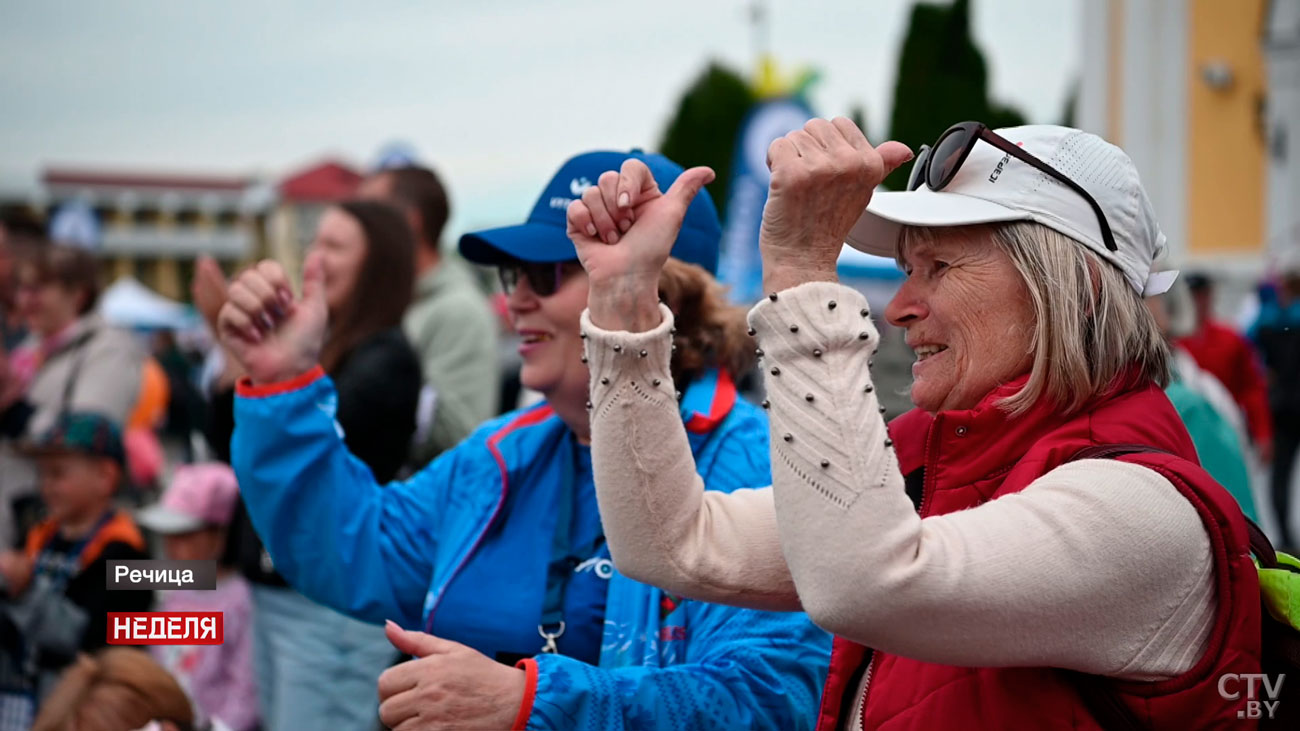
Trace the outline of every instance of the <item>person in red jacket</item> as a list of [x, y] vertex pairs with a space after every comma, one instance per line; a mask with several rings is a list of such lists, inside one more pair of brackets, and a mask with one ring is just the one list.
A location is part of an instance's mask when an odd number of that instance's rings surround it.
[[[672, 347], [673, 314], [657, 302], [655, 281], [685, 203], [634, 162], [599, 177], [598, 188], [569, 206], [569, 230], [591, 283], [582, 323], [589, 366], [593, 465], [602, 518], [615, 566], [626, 575], [691, 598], [778, 609], [801, 609], [836, 638], [818, 720], [818, 730], [1238, 728], [1248, 699], [1225, 692], [1220, 679], [1260, 673], [1261, 621], [1258, 574], [1250, 556], [1247, 523], [1233, 497], [1200, 467], [1192, 440], [1162, 389], [1169, 377], [1169, 350], [1142, 298], [1165, 291], [1174, 278], [1152, 267], [1167, 244], [1131, 159], [1119, 148], [1081, 130], [1042, 124], [994, 130], [973, 121], [954, 125], [919, 155], [906, 191], [874, 192], [886, 174], [912, 157], [899, 142], [871, 145], [852, 121], [817, 119], [773, 142], [768, 151], [771, 179], [760, 236], [765, 296], [748, 314], [765, 375], [773, 486], [718, 495], [702, 490], [672, 394], [656, 390]], [[836, 266], [844, 242], [869, 253], [896, 257], [906, 277], [883, 314], [914, 350], [912, 410], [886, 424], [870, 365], [880, 341], [865, 295], [837, 282]]]
[[1264, 462], [1271, 462], [1273, 440], [1266, 379], [1254, 347], [1247, 338], [1213, 317], [1214, 282], [1204, 273], [1189, 273], [1185, 280], [1192, 293], [1195, 310], [1196, 326], [1193, 333], [1178, 340], [1178, 344], [1186, 349], [1203, 369], [1215, 376], [1226, 387], [1246, 416], [1248, 430], [1257, 453]]

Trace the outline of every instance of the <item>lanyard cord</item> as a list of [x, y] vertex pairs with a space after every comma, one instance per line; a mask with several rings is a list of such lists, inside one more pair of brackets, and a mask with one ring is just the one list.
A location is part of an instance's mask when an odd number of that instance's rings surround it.
[[[577, 445], [575, 441], [570, 441], [566, 448], [561, 448], [561, 479], [556, 504], [557, 515], [551, 545], [551, 557], [548, 565], [546, 589], [538, 632], [545, 641], [540, 652], [547, 653], [559, 652], [555, 640], [564, 634], [566, 627], [564, 620], [564, 602], [567, 586], [578, 563], [596, 552], [604, 542], [603, 532], [584, 550], [572, 551], [572, 533], [578, 486], [575, 466]], [[567, 435], [565, 440], [573, 440], [572, 435]]]

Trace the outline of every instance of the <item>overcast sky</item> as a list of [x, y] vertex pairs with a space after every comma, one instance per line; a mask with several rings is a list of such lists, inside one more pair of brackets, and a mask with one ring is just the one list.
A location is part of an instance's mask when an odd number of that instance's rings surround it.
[[[372, 0], [368, 3], [295, 0], [196, 2], [169, 0], [94, 0], [47, 2], [0, 0], [0, 180], [32, 179], [44, 165], [199, 173], [282, 174], [330, 155], [366, 167], [389, 141], [407, 142], [444, 177], [453, 194], [453, 230], [523, 217], [547, 178], [564, 158], [582, 149], [654, 147], [681, 93], [711, 58], [751, 72], [755, 46], [745, 0]], [[787, 68], [807, 64], [822, 72], [811, 98], [818, 113], [828, 117], [865, 104], [869, 130], [884, 131], [910, 0], [770, 0], [770, 48]], [[1032, 122], [1057, 122], [1080, 65], [1080, 0], [973, 0], [975, 37], [987, 55], [993, 96], [1021, 108]]]

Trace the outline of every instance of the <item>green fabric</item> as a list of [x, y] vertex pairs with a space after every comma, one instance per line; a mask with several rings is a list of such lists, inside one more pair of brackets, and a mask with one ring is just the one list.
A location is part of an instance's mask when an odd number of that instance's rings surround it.
[[1242, 441], [1230, 423], [1217, 412], [1206, 398], [1176, 379], [1166, 389], [1166, 393], [1188, 430], [1203, 468], [1234, 497], [1247, 517], [1257, 522], [1258, 518]]
[[445, 252], [438, 266], [417, 280], [415, 299], [404, 317], [403, 328], [420, 360], [425, 383], [437, 390], [437, 402], [432, 426], [426, 439], [414, 448], [412, 458], [414, 466], [421, 466], [468, 436], [473, 429], [497, 413], [500, 388], [500, 373], [498, 363], [498, 324], [467, 263]]
[[1300, 559], [1279, 551], [1277, 557], [1279, 563], [1292, 568], [1259, 569], [1260, 588], [1266, 605], [1274, 618], [1300, 632], [1300, 572]]

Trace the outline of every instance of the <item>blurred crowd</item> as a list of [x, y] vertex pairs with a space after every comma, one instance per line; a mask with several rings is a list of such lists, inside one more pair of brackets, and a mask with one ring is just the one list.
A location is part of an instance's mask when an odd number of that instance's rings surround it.
[[[341, 613], [296, 591], [278, 571], [242, 498], [231, 463], [237, 389], [246, 372], [212, 335], [228, 298], [275, 298], [287, 315], [295, 300], [235, 287], [214, 259], [199, 258], [191, 286], [193, 303], [210, 331], [206, 338], [124, 330], [105, 321], [96, 308], [105, 272], [94, 251], [47, 241], [41, 227], [15, 219], [0, 225], [0, 601], [0, 729], [67, 729], [79, 714], [121, 706], [122, 728], [227, 728], [236, 731], [298, 728], [293, 719], [329, 717], [337, 729], [378, 728], [375, 679], [401, 658], [382, 627]], [[449, 213], [448, 196], [434, 171], [414, 166], [379, 171], [364, 180], [353, 198], [326, 209], [310, 247], [322, 270], [329, 326], [318, 363], [337, 389], [336, 417], [348, 450], [380, 484], [413, 475], [489, 420], [530, 400], [519, 379], [503, 298], [470, 263], [440, 246]], [[1300, 258], [1278, 266], [1251, 294], [1257, 307], [1246, 326], [1216, 310], [1216, 278], [1209, 272], [1185, 272], [1173, 292], [1147, 302], [1176, 350], [1169, 398], [1182, 416], [1206, 469], [1236, 497], [1246, 515], [1270, 525], [1280, 547], [1299, 546], [1293, 517], [1296, 454], [1300, 446]], [[225, 614], [225, 643], [216, 647], [106, 648], [106, 612], [220, 610]], [[107, 592], [102, 579], [106, 560], [152, 557], [220, 562], [216, 592]], [[548, 277], [556, 287], [567, 276], [557, 260], [553, 274], [524, 270], [532, 289]], [[734, 380], [741, 381], [753, 365], [745, 362]]]
[[[193, 303], [207, 324], [209, 335], [127, 330], [106, 322], [97, 310], [104, 268], [92, 250], [48, 241], [39, 223], [19, 217], [0, 224], [0, 574], [5, 597], [0, 602], [0, 729], [56, 728], [99, 699], [93, 686], [115, 673], [158, 695], [163, 714], [136, 713], [143, 720], [171, 718], [183, 729], [211, 722], [231, 730], [295, 727], [265, 722], [278, 707], [281, 720], [306, 707], [346, 709], [336, 728], [376, 728], [375, 678], [399, 657], [380, 629], [348, 618], [298, 595], [278, 574], [244, 510], [229, 462], [235, 386], [243, 374], [211, 336], [228, 288], [227, 276], [213, 258], [199, 258], [191, 286]], [[349, 448], [382, 482], [410, 474], [499, 412], [499, 403], [521, 398], [517, 379], [502, 378], [499, 333], [504, 326], [484, 281], [466, 262], [438, 247], [450, 211], [442, 183], [430, 169], [405, 166], [380, 172], [363, 181], [354, 198], [327, 210], [311, 245], [327, 272], [331, 329], [320, 361], [339, 387], [339, 414]], [[131, 652], [106, 651], [106, 612], [219, 610], [225, 613], [225, 643], [215, 647], [156, 648], [153, 659], [175, 678], [171, 683]], [[106, 592], [102, 576], [108, 559], [153, 558], [219, 560], [221, 571], [217, 592]]]

